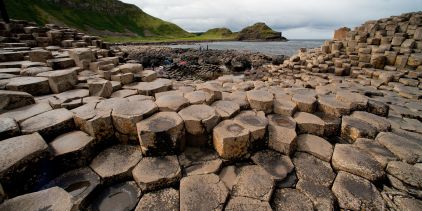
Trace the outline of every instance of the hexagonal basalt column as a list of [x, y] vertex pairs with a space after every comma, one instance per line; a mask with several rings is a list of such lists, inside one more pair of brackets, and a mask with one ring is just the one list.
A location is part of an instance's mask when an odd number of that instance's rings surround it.
[[120, 137], [120, 141], [125, 142], [137, 142], [137, 131], [136, 124], [140, 121], [146, 117], [150, 116], [159, 109], [153, 101], [147, 100], [143, 101], [130, 101], [126, 103], [116, 106], [113, 110], [112, 114], [113, 124], [120, 136], [124, 136], [127, 138]]
[[252, 151], [258, 150], [264, 148], [268, 145], [265, 139], [267, 126], [268, 124], [268, 120], [264, 115], [261, 111], [261, 113], [253, 111], [244, 111], [238, 115], [234, 118], [234, 122], [235, 122], [245, 128], [250, 132], [250, 138], [249, 149]]
[[257, 111], [262, 111], [266, 113], [271, 113], [273, 109], [273, 94], [267, 91], [261, 90], [252, 90], [247, 92], [247, 98], [249, 102], [251, 108]]
[[138, 123], [137, 124], [138, 135], [143, 154], [146, 155], [161, 155], [174, 154], [183, 150], [185, 146], [185, 130], [183, 120], [177, 113], [173, 112], [160, 112]]
[[110, 183], [127, 179], [131, 177], [131, 171], [135, 166], [142, 158], [142, 154], [141, 150], [137, 147], [125, 145], [116, 145], [105, 150], [99, 153], [91, 162], [90, 166], [102, 179], [106, 183]]
[[182, 176], [182, 172], [178, 160], [177, 156], [166, 156], [162, 157], [147, 157], [143, 158], [133, 170], [132, 173], [135, 180], [143, 191], [147, 191], [156, 190], [160, 188], [167, 187], [179, 181]]
[[290, 155], [294, 153], [296, 148], [296, 123], [293, 118], [289, 116], [277, 115], [268, 115], [269, 123], [268, 129], [269, 133], [269, 140], [268, 147], [286, 155]]
[[192, 105], [180, 111], [179, 114], [184, 121], [187, 133], [187, 143], [192, 146], [203, 146], [208, 145], [209, 134], [212, 130], [218, 123], [220, 119], [215, 109], [205, 104], [199, 105]]
[[244, 157], [248, 153], [250, 134], [248, 129], [235, 122], [232, 120], [225, 120], [216, 126], [213, 131], [213, 141], [214, 147], [217, 152], [222, 158], [227, 159], [240, 159]]

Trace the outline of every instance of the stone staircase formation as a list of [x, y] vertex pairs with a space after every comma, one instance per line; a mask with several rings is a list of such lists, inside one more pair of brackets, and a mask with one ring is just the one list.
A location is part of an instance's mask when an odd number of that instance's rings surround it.
[[110, 44], [72, 29], [49, 24], [41, 28], [23, 20], [0, 24], [0, 202], [0, 210], [265, 210], [422, 210], [422, 60], [422, 13], [418, 12], [367, 22], [354, 30], [345, 29], [318, 49], [303, 49], [280, 66], [266, 65], [266, 76], [259, 80], [249, 80], [242, 76], [227, 75], [211, 81], [181, 81], [159, 78], [154, 70], [145, 69], [135, 61], [127, 61], [123, 52], [110, 48]]

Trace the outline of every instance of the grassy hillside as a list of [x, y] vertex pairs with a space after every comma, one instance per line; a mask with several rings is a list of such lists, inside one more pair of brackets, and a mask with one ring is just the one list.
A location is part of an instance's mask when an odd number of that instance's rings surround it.
[[253, 25], [245, 28], [240, 31], [238, 35], [238, 39], [241, 40], [281, 40], [284, 38], [281, 36], [281, 32], [277, 32], [272, 29], [269, 27], [264, 23], [257, 23]]
[[115, 0], [23, 0], [4, 0], [7, 8], [10, 18], [28, 20], [37, 22], [38, 24], [53, 23], [64, 24], [92, 34], [102, 35], [106, 34], [116, 36], [116, 34], [126, 35], [130, 34], [145, 37], [155, 36], [176, 37], [186, 37], [193, 36], [176, 25], [151, 16], [144, 12], [136, 6], [128, 4]]

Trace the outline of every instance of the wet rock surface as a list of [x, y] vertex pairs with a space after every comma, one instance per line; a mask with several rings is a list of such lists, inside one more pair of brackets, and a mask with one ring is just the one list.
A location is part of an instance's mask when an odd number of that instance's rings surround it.
[[[419, 11], [365, 23], [336, 40], [327, 40], [321, 48], [303, 49], [289, 59], [271, 64], [266, 56], [248, 53], [186, 50], [136, 46], [110, 46], [98, 37], [88, 36], [72, 29], [49, 25], [42, 27], [33, 26], [25, 21], [12, 21], [12, 26], [0, 22], [1, 31], [18, 43], [8, 43], [9, 38], [0, 40], [0, 194], [0, 210], [64, 209], [97, 210], [371, 210], [420, 210], [422, 195], [421, 175], [422, 147], [420, 35], [422, 15]], [[29, 42], [17, 39], [26, 31], [15, 28], [16, 24], [62, 35], [67, 40], [54, 46], [43, 43], [38, 46], [27, 46]], [[54, 39], [40, 32], [38, 40]]]

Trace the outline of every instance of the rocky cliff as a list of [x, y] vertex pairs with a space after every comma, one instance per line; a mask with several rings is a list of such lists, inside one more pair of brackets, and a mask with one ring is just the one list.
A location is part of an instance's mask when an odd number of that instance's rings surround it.
[[247, 27], [243, 29], [238, 33], [237, 38], [237, 39], [242, 41], [245, 40], [259, 40], [268, 41], [283, 40], [287, 40], [287, 39], [283, 37], [281, 32], [277, 32], [273, 30], [264, 23], [257, 23], [255, 24]]

